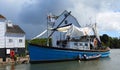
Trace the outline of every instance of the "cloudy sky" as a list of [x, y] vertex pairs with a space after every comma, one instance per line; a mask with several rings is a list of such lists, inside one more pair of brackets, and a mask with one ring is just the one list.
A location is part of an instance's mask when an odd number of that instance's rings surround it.
[[101, 36], [103, 34], [108, 34], [110, 36], [115, 37], [119, 37], [120, 35], [120, 0], [0, 0], [0, 14], [4, 15], [7, 19], [12, 21], [14, 24], [18, 24], [26, 33], [26, 37], [29, 38], [31, 38], [35, 36], [45, 30], [46, 21], [46, 17], [49, 13], [53, 13], [57, 15], [60, 15], [64, 10], [71, 11], [73, 12], [71, 14], [76, 17], [81, 26], [85, 26], [87, 24], [94, 23], [96, 22]]

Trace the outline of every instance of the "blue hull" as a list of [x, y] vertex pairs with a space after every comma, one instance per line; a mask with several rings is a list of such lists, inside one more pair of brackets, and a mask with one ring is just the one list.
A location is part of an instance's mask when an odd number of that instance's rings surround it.
[[86, 50], [81, 50], [71, 49], [61, 48], [49, 47], [41, 46], [37, 45], [29, 44], [29, 48], [30, 58], [30, 62], [42, 62], [51, 61], [55, 61], [70, 60], [74, 60], [81, 59], [78, 57], [83, 57], [81, 56], [85, 54], [89, 56], [92, 55], [101, 54], [101, 57], [108, 57], [110, 53], [110, 51], [109, 50], [103, 51], [96, 51], [98, 50], [94, 51], [96, 50], [92, 51], [88, 50], [84, 51]]

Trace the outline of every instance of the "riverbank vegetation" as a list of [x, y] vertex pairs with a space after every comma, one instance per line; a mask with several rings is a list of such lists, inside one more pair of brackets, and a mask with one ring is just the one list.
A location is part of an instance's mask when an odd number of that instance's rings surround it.
[[120, 38], [115, 37], [111, 37], [106, 34], [102, 34], [104, 35], [100, 36], [102, 43], [103, 46], [107, 46], [111, 48], [120, 48]]

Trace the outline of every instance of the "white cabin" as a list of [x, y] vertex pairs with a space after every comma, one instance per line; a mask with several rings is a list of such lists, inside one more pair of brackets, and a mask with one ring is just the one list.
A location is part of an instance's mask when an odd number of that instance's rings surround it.
[[89, 42], [69, 42], [69, 48], [77, 49], [82, 50], [90, 50], [90, 46]]
[[3, 52], [1, 53], [0, 53], [0, 57], [5, 57], [10, 55], [10, 50], [14, 50], [16, 54], [21, 54], [25, 52], [25, 33], [19, 26], [14, 24], [10, 21], [6, 20], [6, 18], [4, 16], [0, 15], [0, 52]]

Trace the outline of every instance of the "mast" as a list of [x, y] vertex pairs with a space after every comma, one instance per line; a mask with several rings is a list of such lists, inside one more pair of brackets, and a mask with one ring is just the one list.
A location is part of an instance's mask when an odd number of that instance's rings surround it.
[[95, 32], [97, 39], [98, 37], [99, 42], [101, 42], [97, 29], [97, 23], [95, 23]]
[[[55, 16], [50, 13], [47, 17], [47, 37], [49, 37], [50, 32], [51, 34], [51, 30], [50, 29], [54, 26], [55, 22]], [[49, 38], [47, 40], [47, 46], [49, 46]]]
[[97, 28], [96, 29], [97, 25], [95, 22], [95, 27], [94, 25], [93, 30], [98, 42], [98, 47], [102, 47], [102, 46], [99, 34], [98, 35]]
[[[48, 23], [49, 15], [47, 17], [47, 36], [48, 38], [49, 31], [48, 27]], [[47, 46], [49, 46], [49, 39], [47, 39]]]

